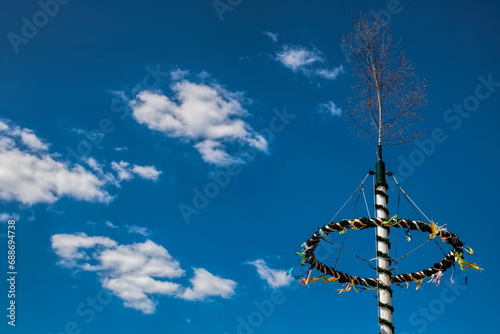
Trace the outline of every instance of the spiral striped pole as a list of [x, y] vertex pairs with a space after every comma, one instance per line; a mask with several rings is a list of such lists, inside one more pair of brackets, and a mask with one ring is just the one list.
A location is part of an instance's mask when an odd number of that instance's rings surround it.
[[[380, 334], [394, 334], [394, 326], [392, 320], [392, 314], [394, 310], [392, 305], [391, 273], [390, 269], [391, 260], [389, 254], [390, 244], [389, 237], [389, 227], [378, 226], [376, 232], [377, 249], [376, 253], [377, 257], [378, 287], [378, 299]], [[377, 156], [378, 154], [378, 160], [376, 164], [376, 177], [375, 192], [376, 198], [375, 205], [377, 217], [385, 221], [389, 216], [389, 211], [387, 207], [388, 199], [387, 191], [388, 187], [386, 180], [385, 164], [382, 158], [382, 146], [378, 144]]]

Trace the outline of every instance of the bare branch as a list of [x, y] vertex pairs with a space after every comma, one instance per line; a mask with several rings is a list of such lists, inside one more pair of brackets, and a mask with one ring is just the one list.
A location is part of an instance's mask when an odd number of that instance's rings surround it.
[[358, 80], [358, 84], [354, 87], [357, 92], [356, 98], [357, 102], [354, 106], [350, 101], [347, 111], [348, 117], [363, 134], [377, 139], [379, 144], [394, 144], [408, 142], [415, 133], [406, 133], [415, 120], [421, 119], [414, 111], [419, 108], [425, 106], [425, 82], [416, 77], [412, 64], [406, 57], [406, 53], [400, 48], [399, 42], [394, 45], [389, 26], [385, 22], [378, 19], [370, 21], [367, 15], [361, 13], [359, 18], [353, 17], [354, 31], [343, 37], [342, 41], [350, 50], [353, 56], [347, 61], [353, 64], [354, 75]]

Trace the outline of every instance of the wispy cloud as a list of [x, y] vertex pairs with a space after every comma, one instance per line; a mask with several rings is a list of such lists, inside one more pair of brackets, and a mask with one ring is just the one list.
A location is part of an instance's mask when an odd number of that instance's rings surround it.
[[279, 35], [280, 34], [270, 32], [268, 31], [264, 31], [263, 34], [269, 38], [274, 42], [276, 43], [278, 41]]
[[[148, 228], [135, 225], [124, 225], [126, 226], [121, 226], [126, 229], [127, 233], [134, 234], [138, 234], [147, 237], [151, 235], [151, 231]], [[120, 227], [110, 221], [106, 221], [104, 224], [109, 227], [113, 229], [117, 229]]]
[[118, 162], [112, 162], [111, 167], [116, 173], [118, 181], [129, 180], [137, 176], [141, 178], [150, 180], [157, 181], [161, 172], [157, 170], [155, 166], [145, 166], [133, 165], [129, 163], [124, 161]]
[[135, 225], [127, 225], [127, 227], [128, 233], [137, 234], [144, 235], [142, 236], [148, 237], [151, 233], [146, 227], [142, 227]]
[[332, 116], [336, 116], [338, 117], [342, 115], [342, 112], [341, 108], [337, 107], [335, 103], [332, 101], [327, 101], [329, 102], [319, 104], [317, 109], [320, 114], [322, 115], [331, 117]]
[[0, 223], [5, 223], [9, 221], [10, 220], [14, 220], [18, 221], [20, 217], [18, 214], [8, 213], [0, 213]]
[[118, 228], [118, 226], [114, 224], [110, 221], [106, 221], [105, 224], [107, 226], [114, 229]]
[[196, 83], [183, 79], [179, 81], [173, 81], [171, 87], [173, 94], [169, 97], [159, 92], [154, 92], [145, 90], [138, 93], [130, 103], [136, 121], [147, 126], [149, 129], [161, 132], [167, 136], [191, 142], [194, 148], [198, 150], [205, 162], [220, 166], [236, 163], [244, 163], [237, 155], [228, 152], [227, 145], [236, 144], [240, 146], [249, 146], [266, 153], [268, 144], [263, 136], [253, 130], [251, 126], [242, 119], [250, 115], [243, 105], [246, 101], [242, 93], [231, 92], [216, 83]]
[[267, 265], [266, 261], [262, 259], [258, 259], [258, 260], [247, 262], [249, 264], [255, 266], [255, 267], [260, 278], [266, 281], [269, 286], [273, 288], [277, 288], [286, 286], [290, 285], [293, 280], [292, 276], [286, 276], [287, 272], [283, 270], [272, 269]]
[[309, 77], [314, 76], [320, 77], [327, 80], [335, 80], [344, 70], [342, 65], [331, 69], [318, 66], [321, 64], [326, 62], [320, 51], [315, 47], [310, 48], [302, 46], [284, 45], [282, 49], [276, 53], [276, 60], [280, 62], [282, 65], [296, 73], [301, 73], [304, 75]]
[[188, 74], [189, 76], [189, 72], [190, 71], [186, 70], [177, 69], [170, 72], [171, 78], [174, 81], [180, 81], [184, 79]]
[[316, 70], [316, 75], [328, 80], [334, 80], [342, 73], [344, 73], [343, 65], [340, 65], [340, 66], [330, 70], [331, 69], [320, 69]]
[[146, 314], [155, 313], [157, 303], [152, 296], [157, 295], [164, 295], [191, 301], [204, 300], [210, 297], [230, 298], [234, 293], [236, 282], [213, 275], [204, 268], [194, 268], [194, 277], [190, 279], [191, 287], [185, 287], [170, 280], [184, 276], [185, 272], [181, 267], [179, 261], [172, 257], [166, 249], [150, 240], [140, 243], [121, 245], [107, 237], [92, 237], [80, 232], [73, 234], [56, 234], [51, 237], [52, 248], [59, 258], [59, 264], [66, 268], [97, 272], [103, 287], [111, 291], [118, 297], [123, 300], [124, 306], [136, 309]]
[[324, 61], [319, 50], [315, 49], [309, 49], [302, 46], [298, 46], [284, 45], [281, 51], [277, 52], [276, 57], [278, 61], [288, 68], [295, 72], [300, 71], [305, 71], [307, 67], [315, 63], [322, 62]]

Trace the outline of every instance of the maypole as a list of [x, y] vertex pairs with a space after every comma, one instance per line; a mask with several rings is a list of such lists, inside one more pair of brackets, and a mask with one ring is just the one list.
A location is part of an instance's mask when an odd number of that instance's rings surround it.
[[[365, 14], [358, 19], [354, 19], [354, 32], [343, 38], [343, 47], [351, 55], [347, 60], [353, 64], [354, 74], [359, 83], [354, 87], [358, 92], [356, 106], [349, 101], [348, 115], [363, 135], [377, 141], [377, 160], [374, 172], [370, 170], [369, 174], [375, 174], [376, 181], [374, 186], [376, 218], [366, 217], [331, 222], [317, 230], [302, 246], [302, 250], [298, 254], [302, 256], [302, 266], [309, 266], [307, 272], [294, 277], [305, 277], [300, 280], [301, 284], [307, 285], [319, 281], [345, 284], [338, 293], [354, 290], [358, 292], [369, 289], [377, 290], [379, 318], [379, 334], [395, 334], [395, 327], [393, 323], [392, 284], [416, 282], [418, 290], [425, 278], [430, 278], [432, 282], [439, 284], [444, 272], [452, 266], [455, 271], [455, 261], [462, 271], [468, 268], [482, 270], [476, 263], [464, 261], [464, 253], [473, 255], [472, 249], [468, 247], [455, 235], [431, 221], [426, 222], [389, 216], [386, 175], [392, 176], [392, 172], [387, 173], [382, 153], [385, 146], [409, 141], [413, 134], [406, 133], [413, 120], [419, 118], [413, 111], [425, 104], [424, 83], [416, 77], [410, 63], [398, 45], [393, 45], [389, 26], [378, 18], [371, 22]], [[350, 230], [361, 230], [375, 227], [377, 271], [377, 277], [360, 277], [343, 272], [336, 269], [337, 260], [332, 268], [318, 260], [314, 252], [322, 240], [343, 249], [327, 239], [330, 233], [344, 234]], [[391, 228], [402, 228], [408, 236], [413, 231], [427, 233], [429, 240], [438, 237], [452, 248], [442, 260], [427, 268], [418, 271], [395, 275], [391, 269], [391, 265], [406, 257], [409, 253], [395, 260], [390, 257], [390, 241], [389, 237]], [[321, 272], [321, 276], [311, 277], [314, 270]], [[366, 262], [370, 261], [350, 252]], [[400, 191], [406, 194], [394, 179]], [[363, 189], [364, 179], [358, 189]]]
[[[379, 284], [378, 292], [379, 321], [381, 330], [381, 334], [393, 334], [394, 328], [392, 321], [392, 313], [394, 309], [392, 305], [391, 273], [390, 268], [391, 261], [389, 253], [390, 245], [389, 237], [390, 229], [382, 225], [377, 227], [376, 231], [377, 249], [376, 253], [377, 259], [377, 268]], [[379, 144], [377, 148], [376, 177], [375, 191], [376, 201], [375, 205], [378, 220], [386, 221], [389, 216], [389, 211], [387, 207], [388, 199], [387, 191], [388, 185], [386, 181], [385, 163], [382, 158], [382, 145]]]
[[[389, 214], [385, 163], [383, 159], [383, 145], [387, 142], [403, 142], [408, 139], [403, 134], [405, 129], [409, 124], [408, 120], [419, 117], [411, 110], [423, 106], [424, 92], [424, 86], [415, 76], [409, 63], [406, 59], [404, 52], [392, 44], [392, 39], [389, 28], [385, 22], [377, 19], [373, 22], [369, 22], [368, 17], [361, 15], [360, 19], [354, 21], [355, 32], [343, 38], [343, 42], [352, 53], [352, 59], [347, 60], [352, 62], [355, 75], [360, 82], [355, 87], [358, 91], [358, 104], [353, 108], [349, 108], [349, 116], [364, 133], [377, 140], [377, 151], [375, 194], [376, 218], [380, 221], [387, 221]], [[391, 272], [390, 268], [391, 260], [389, 253], [390, 245], [389, 234], [390, 228], [379, 224], [376, 229], [376, 235], [377, 247], [376, 252], [378, 280], [378, 300], [380, 333], [385, 334], [393, 334], [394, 328], [392, 321], [392, 314], [394, 309], [392, 305]]]

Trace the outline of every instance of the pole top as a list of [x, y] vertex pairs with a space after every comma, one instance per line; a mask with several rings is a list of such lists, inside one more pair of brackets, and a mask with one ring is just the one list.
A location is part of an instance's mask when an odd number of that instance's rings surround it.
[[382, 158], [382, 145], [378, 145], [377, 152], [378, 161], [376, 163], [375, 167], [376, 173], [375, 171], [376, 177], [376, 184], [378, 184], [387, 185], [386, 178], [385, 164]]

